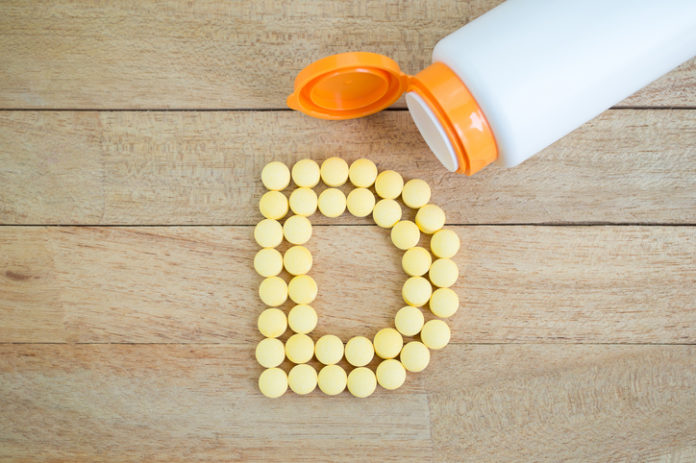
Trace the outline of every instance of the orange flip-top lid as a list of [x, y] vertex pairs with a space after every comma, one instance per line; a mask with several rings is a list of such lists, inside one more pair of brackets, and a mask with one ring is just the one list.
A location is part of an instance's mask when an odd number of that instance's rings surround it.
[[395, 61], [385, 56], [368, 52], [349, 52], [325, 57], [309, 65], [299, 73], [295, 80], [294, 91], [287, 99], [287, 104], [291, 108], [317, 118], [334, 120], [349, 119], [370, 115], [387, 107], [396, 101], [407, 88], [408, 76], [403, 73]]
[[394, 60], [383, 55], [369, 52], [348, 52], [325, 57], [304, 68], [295, 78], [293, 93], [287, 97], [287, 105], [291, 108], [317, 118], [335, 120], [358, 118], [378, 112], [393, 104], [405, 91], [413, 91], [427, 101], [446, 133], [459, 161], [457, 171], [471, 175], [497, 158], [497, 147], [489, 126], [482, 112], [464, 84], [449, 68], [441, 63], [436, 63], [414, 76], [405, 75]]

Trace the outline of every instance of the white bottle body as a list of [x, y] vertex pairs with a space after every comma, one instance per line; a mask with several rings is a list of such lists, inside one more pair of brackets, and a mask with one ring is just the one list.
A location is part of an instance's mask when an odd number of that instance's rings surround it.
[[433, 62], [443, 62], [456, 73], [472, 94], [488, 120], [498, 148], [498, 163], [507, 166], [515, 166], [631, 94], [696, 54], [696, 0], [509, 0], [439, 41], [433, 50]]

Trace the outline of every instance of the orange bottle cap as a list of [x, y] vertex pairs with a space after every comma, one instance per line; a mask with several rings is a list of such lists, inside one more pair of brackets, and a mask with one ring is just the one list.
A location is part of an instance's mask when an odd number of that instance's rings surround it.
[[351, 119], [369, 115], [386, 108], [396, 101], [406, 89], [408, 82], [408, 76], [402, 73], [397, 63], [389, 57], [369, 52], [349, 52], [326, 57], [311, 64], [301, 71], [295, 79], [293, 92], [287, 99], [287, 105], [291, 108], [317, 118], [333, 120]]
[[[290, 108], [319, 119], [338, 120], [357, 118], [378, 112], [394, 103], [405, 92], [412, 92], [422, 99], [438, 122], [440, 137], [447, 149], [457, 172], [471, 175], [497, 159], [498, 152], [494, 136], [482, 111], [465, 85], [454, 72], [442, 63], [435, 63], [414, 76], [405, 75], [394, 60], [383, 55], [369, 52], [348, 52], [322, 58], [303, 69], [295, 79], [293, 93], [287, 97], [287, 104]], [[433, 140], [426, 139], [431, 148]], [[441, 161], [442, 156], [435, 150]]]

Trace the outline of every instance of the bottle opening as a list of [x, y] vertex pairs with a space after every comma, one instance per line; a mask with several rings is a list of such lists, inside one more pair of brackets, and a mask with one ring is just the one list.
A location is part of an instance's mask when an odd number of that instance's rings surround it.
[[438, 159], [448, 171], [453, 172], [457, 171], [459, 164], [457, 156], [453, 146], [437, 117], [425, 101], [419, 95], [414, 92], [407, 92], [405, 98], [410, 113], [416, 125], [428, 146]]

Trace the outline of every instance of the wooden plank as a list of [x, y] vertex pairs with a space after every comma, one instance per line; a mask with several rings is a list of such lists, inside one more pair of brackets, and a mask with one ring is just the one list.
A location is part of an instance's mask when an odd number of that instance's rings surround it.
[[[253, 227], [0, 227], [0, 342], [109, 342], [256, 343], [260, 337], [256, 329], [256, 317], [264, 307], [256, 294], [261, 278], [252, 270], [252, 259], [258, 248], [252, 237]], [[461, 276], [454, 287], [462, 300], [462, 308], [451, 320], [454, 343], [543, 342], [574, 343], [696, 343], [696, 235], [694, 227], [629, 227], [453, 226], [463, 241], [462, 249], [456, 258]], [[400, 267], [400, 253], [392, 246], [386, 232], [374, 226], [316, 226], [309, 244], [315, 262], [311, 273], [321, 289], [314, 304], [321, 317], [314, 337], [333, 332], [345, 340], [354, 335], [372, 336], [379, 329], [392, 324], [395, 312], [403, 305], [400, 289], [405, 277]]]
[[628, 346], [520, 346], [505, 345], [501, 346], [457, 346], [442, 353], [423, 375], [429, 399], [433, 447], [440, 452], [437, 462], [516, 461], [554, 462], [563, 461], [601, 462], [613, 461], [691, 462], [696, 452], [696, 347]]
[[[429, 64], [432, 48], [438, 40], [497, 5], [501, 0], [460, 2], [456, 0], [412, 2], [400, 0], [357, 2], [327, 1], [319, 7], [310, 0], [295, 1], [281, 6], [276, 2], [243, 1], [223, 2], [212, 0], [189, 2], [182, 0], [161, 3], [126, 0], [108, 3], [76, 0], [45, 1], [40, 4], [12, 0], [3, 2], [0, 17], [0, 107], [7, 108], [284, 108], [296, 74], [310, 62], [330, 54], [353, 50], [372, 51], [392, 56], [407, 73], [416, 73]], [[622, 103], [631, 106], [696, 106], [696, 60], [691, 60]]]
[[330, 399], [317, 391], [304, 398], [290, 394], [273, 401], [262, 397], [255, 387], [260, 368], [254, 364], [251, 347], [236, 345], [0, 345], [0, 458], [10, 460], [55, 461], [357, 461], [368, 455], [370, 461], [620, 461], [687, 461], [696, 449], [696, 346], [538, 345], [454, 345], [434, 354], [431, 364], [423, 374], [409, 375], [403, 388], [390, 392], [379, 389], [371, 399], [357, 400], [345, 394]]
[[[450, 223], [696, 223], [696, 111], [649, 111], [619, 110], [607, 112], [520, 166], [509, 170], [492, 165], [472, 178], [446, 172], [425, 145], [407, 113], [393, 110], [364, 120], [335, 122], [320, 121], [287, 112], [176, 112], [0, 112], [0, 223], [12, 224], [253, 224], [258, 220], [257, 203], [263, 189], [259, 179], [263, 164], [276, 158], [290, 164], [305, 156], [320, 160], [335, 154], [350, 160], [363, 156], [373, 158], [381, 169], [395, 169], [407, 178], [422, 177], [432, 184], [434, 201], [444, 206]], [[347, 216], [330, 223], [361, 223]]]

